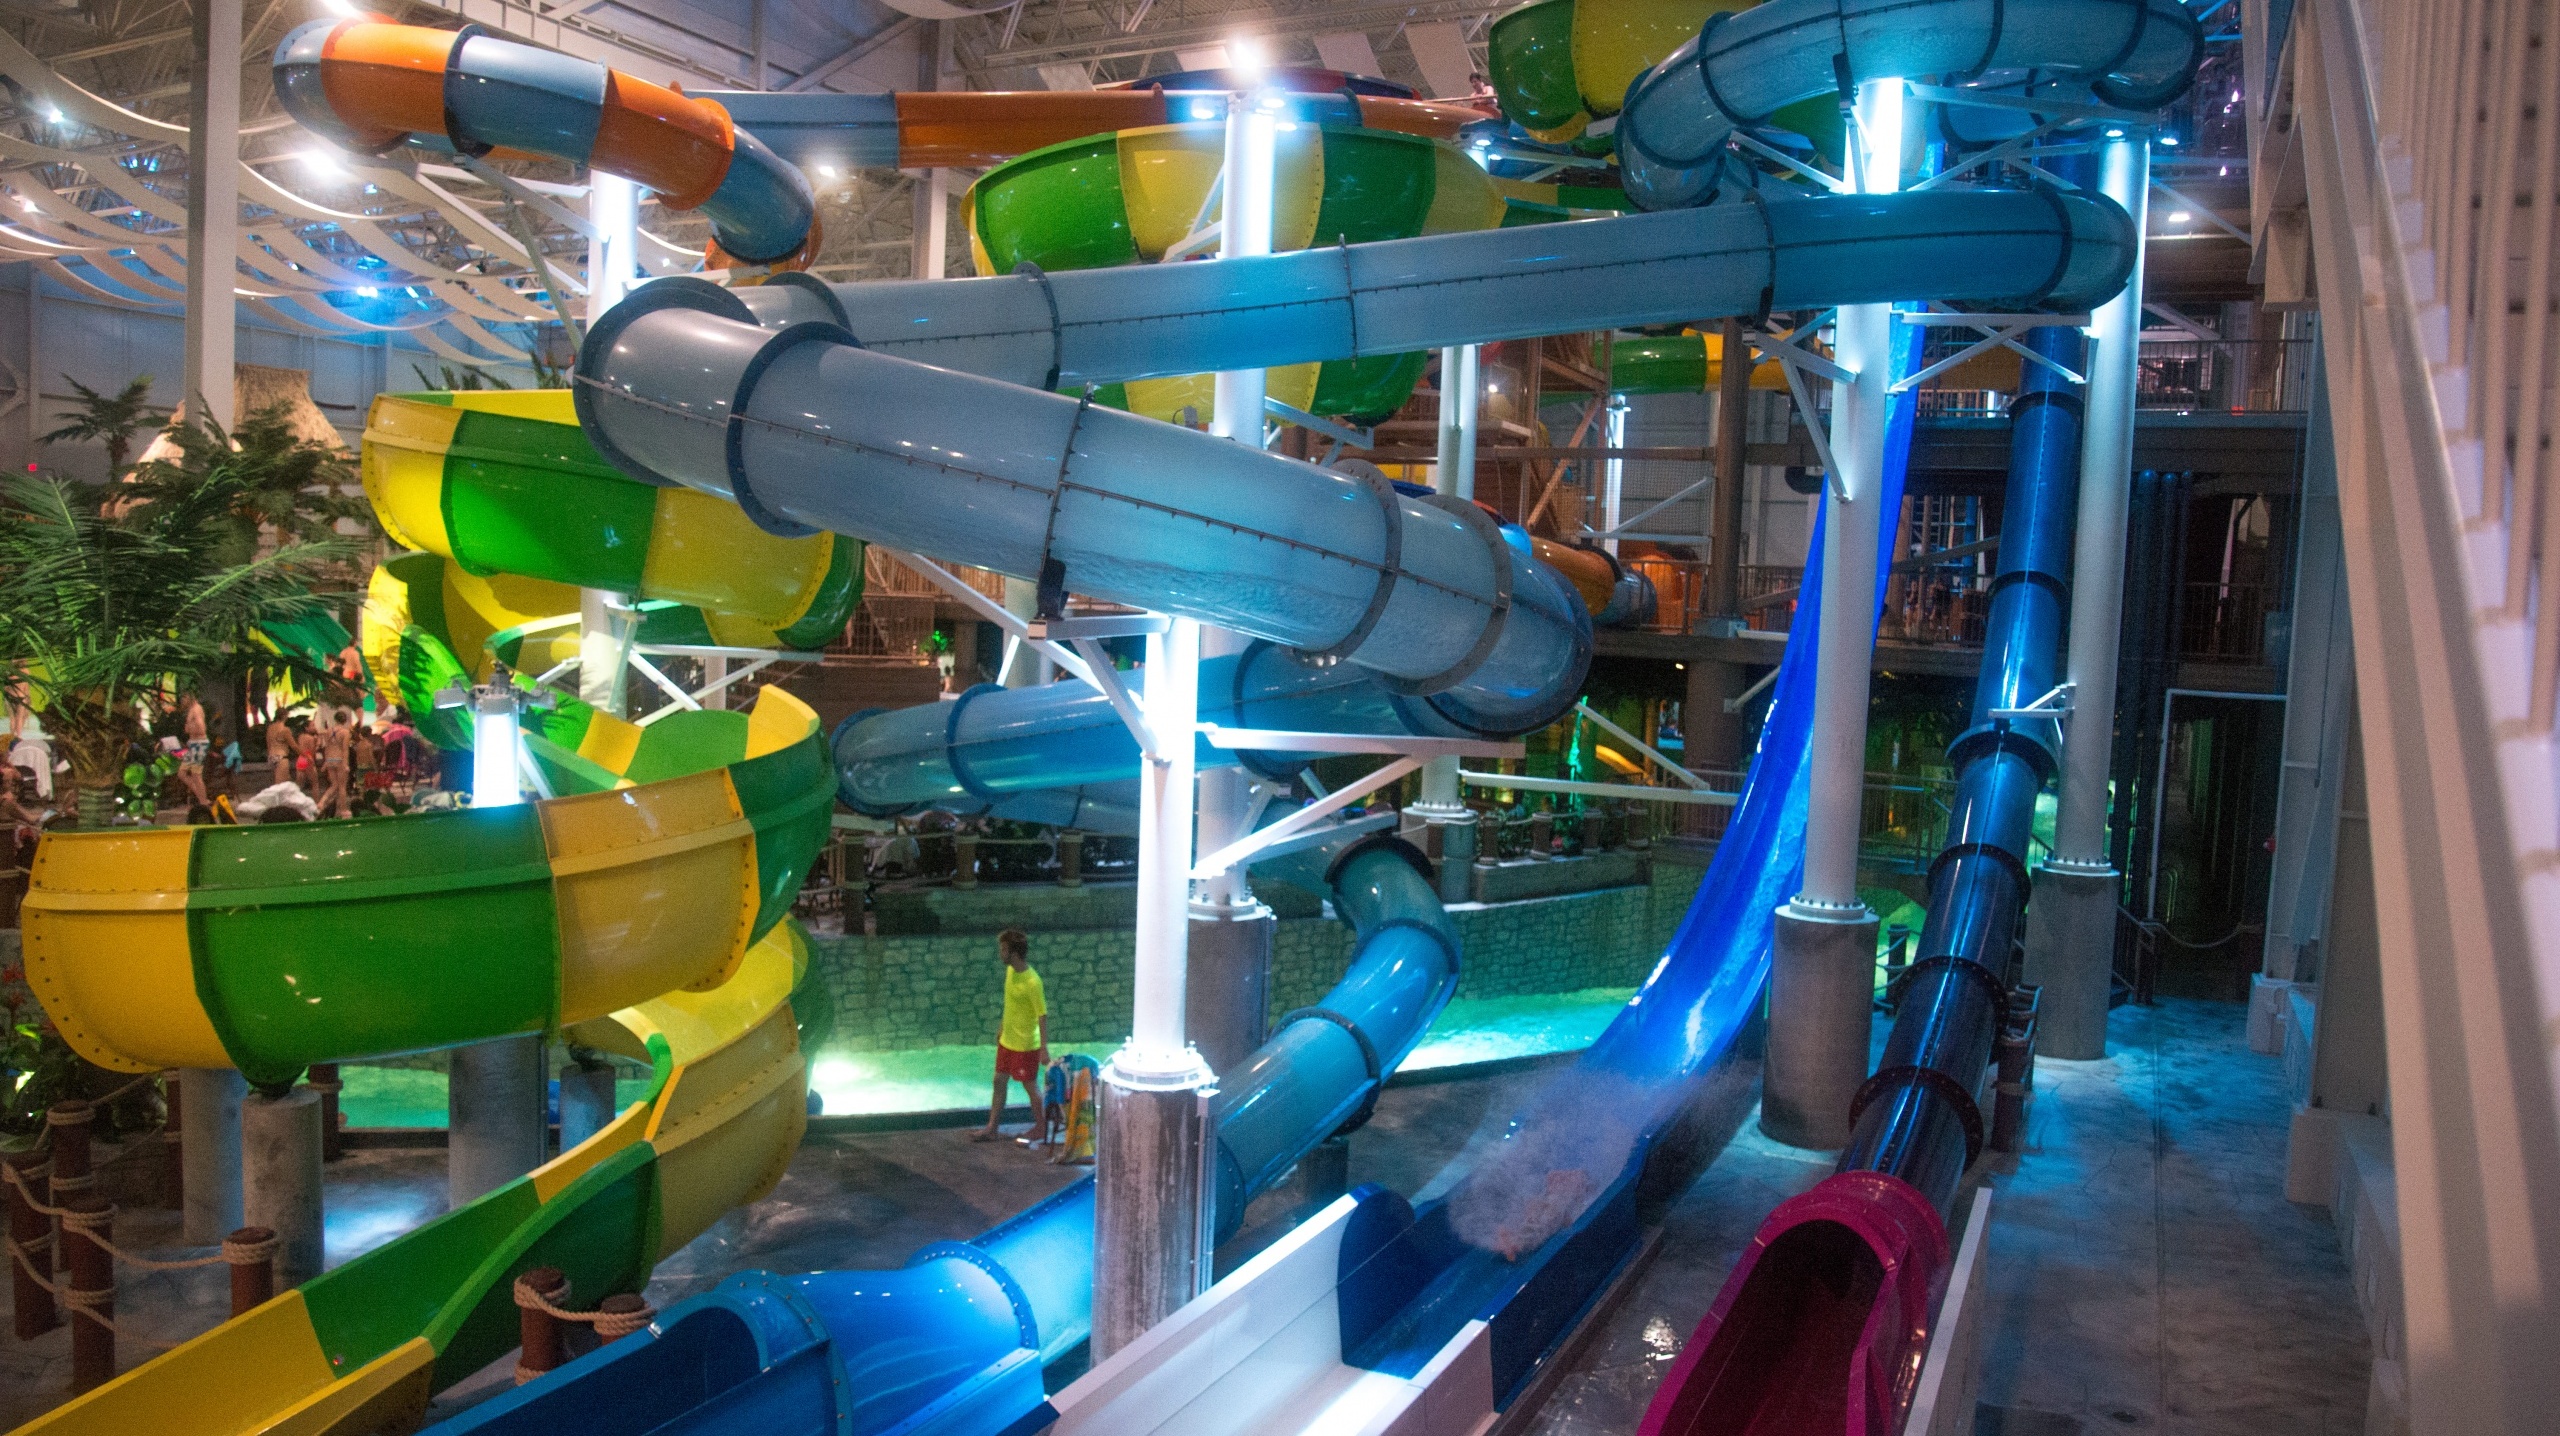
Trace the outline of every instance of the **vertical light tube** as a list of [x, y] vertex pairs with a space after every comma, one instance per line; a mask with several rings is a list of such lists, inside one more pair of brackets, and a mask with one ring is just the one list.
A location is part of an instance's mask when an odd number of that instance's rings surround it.
[[[1231, 105], [1224, 140], [1225, 210], [1221, 234], [1220, 258], [1256, 257], [1270, 254], [1276, 180], [1277, 117], [1262, 97], [1237, 96]], [[1242, 836], [1250, 805], [1250, 776], [1239, 766], [1227, 766], [1199, 776], [1198, 788], [1198, 847], [1201, 852], [1216, 851]], [[1221, 371], [1216, 377], [1211, 433], [1256, 448], [1263, 447], [1266, 370]], [[1205, 917], [1259, 916], [1242, 868], [1205, 878], [1196, 896]], [[1229, 630], [1203, 629], [1200, 657], [1220, 657], [1242, 652], [1247, 640]]]
[[[2124, 289], [2092, 316], [2067, 675], [2073, 686], [2073, 705], [2066, 731], [2054, 853], [2047, 866], [2058, 873], [2113, 878], [2107, 839], [2112, 751], [2142, 292], [2141, 248]], [[2138, 238], [2147, 229], [2148, 137], [2137, 133], [2109, 131], [2100, 154], [2100, 189], [2131, 215]]]
[[474, 699], [473, 808], [489, 809], [516, 805], [522, 801], [518, 770], [519, 726], [514, 697], [502, 692]]
[[585, 318], [591, 324], [616, 304], [636, 285], [638, 274], [638, 216], [639, 186], [632, 180], [598, 170], [590, 170], [589, 221], [595, 232], [587, 251], [588, 292]]
[[[1856, 885], [1870, 673], [1877, 615], [1874, 590], [1882, 521], [1881, 495], [1893, 321], [1889, 304], [1842, 306], [1836, 321], [1836, 361], [1855, 375], [1851, 382], [1835, 382], [1831, 448], [1833, 460], [1824, 530], [1823, 577], [1804, 885], [1789, 907], [1800, 917], [1856, 920], [1866, 916]], [[1862, 193], [1889, 193], [1899, 187], [1904, 82], [1895, 79], [1862, 82], [1858, 87], [1852, 138], [1858, 147], [1856, 175]]]
[[[591, 168], [589, 172], [589, 219], [594, 232], [587, 253], [588, 292], [586, 319], [591, 326], [635, 287], [638, 276], [638, 227], [639, 185], [628, 179]], [[622, 671], [629, 617], [621, 612], [615, 595], [601, 589], [585, 589], [581, 591], [580, 698], [601, 711], [620, 717], [627, 712]]]
[[[1276, 167], [1277, 117], [1264, 102], [1267, 97], [1239, 95], [1232, 100], [1225, 133], [1224, 194], [1220, 258], [1261, 257], [1270, 253]], [[1258, 368], [1219, 372], [1216, 377], [1211, 433], [1261, 447], [1266, 371]]]
[[[1624, 460], [1615, 456], [1604, 461], [1604, 481], [1602, 511], [1602, 531], [1612, 536], [1603, 540], [1604, 547], [1612, 556], [1619, 552], [1619, 539], [1614, 536], [1622, 521]], [[1605, 442], [1612, 450], [1624, 448], [1629, 406], [1624, 395], [1611, 395], [1606, 412]]]

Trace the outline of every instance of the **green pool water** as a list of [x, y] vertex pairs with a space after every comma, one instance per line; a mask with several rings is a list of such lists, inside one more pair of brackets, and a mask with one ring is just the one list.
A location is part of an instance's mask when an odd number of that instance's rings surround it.
[[[1633, 994], [1633, 988], [1592, 988], [1567, 993], [1452, 1000], [1403, 1066], [1404, 1071], [1422, 1071], [1578, 1050], [1589, 1045]], [[993, 1045], [937, 1047], [890, 1052], [822, 1053], [812, 1065], [811, 1082], [828, 1115], [879, 1115], [978, 1108], [988, 1101], [994, 1058]], [[352, 1066], [342, 1068], [342, 1105], [348, 1125], [370, 1127], [439, 1127], [446, 1123], [446, 1078], [440, 1071]], [[617, 1101], [627, 1106], [647, 1092], [645, 1079], [617, 1082]], [[1054, 1050], [1106, 1058], [1117, 1044], [1070, 1044]]]

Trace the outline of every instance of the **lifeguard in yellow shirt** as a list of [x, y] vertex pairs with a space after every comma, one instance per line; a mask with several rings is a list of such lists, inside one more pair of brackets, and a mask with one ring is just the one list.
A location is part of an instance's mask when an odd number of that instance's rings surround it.
[[1048, 1059], [1047, 1014], [1042, 980], [1029, 964], [1027, 935], [1019, 929], [1007, 929], [997, 934], [997, 946], [1005, 967], [1003, 1003], [988, 1124], [973, 1135], [975, 1141], [990, 1141], [998, 1137], [1000, 1120], [1007, 1102], [1008, 1082], [1018, 1082], [1024, 1089], [1036, 1130], [1042, 1109], [1041, 1076]]

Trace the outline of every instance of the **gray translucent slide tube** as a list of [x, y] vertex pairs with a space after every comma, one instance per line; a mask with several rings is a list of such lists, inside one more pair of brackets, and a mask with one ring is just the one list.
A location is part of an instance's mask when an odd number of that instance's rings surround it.
[[2031, 69], [2044, 78], [2075, 77], [2101, 102], [2133, 111], [2153, 109], [2186, 90], [2203, 55], [2203, 31], [2191, 11], [2177, 0], [1774, 0], [1754, 8], [1711, 16], [1700, 33], [1630, 85], [1616, 133], [1624, 187], [1641, 206], [1657, 210], [1701, 203], [1715, 191], [1729, 135], [1762, 124], [1788, 104], [1845, 91], [1859, 81], [1944, 75], [1959, 80], [1993, 70]]
[[797, 274], [733, 293], [768, 328], [818, 320], [843, 327], [870, 351], [1032, 387], [1056, 389], [1255, 365], [1268, 367], [1569, 332], [1854, 303], [1938, 301], [2080, 310], [2120, 289], [2134, 246], [2123, 210], [2101, 199], [2043, 192], [1946, 190], [1897, 195], [1741, 199], [1697, 209], [1323, 248], [1261, 257], [952, 280], [828, 284]]
[[831, 323], [765, 330], [730, 292], [702, 282], [659, 281], [635, 293], [591, 328], [578, 367], [577, 407], [586, 435], [624, 471], [729, 497], [770, 530], [796, 534], [822, 528], [1038, 581], [1054, 596], [1068, 591], [1221, 625], [1327, 660], [1355, 663], [1467, 731], [1510, 734], [1545, 724], [1572, 704], [1589, 662], [1591, 621], [1577, 595], [1546, 565], [1515, 553], [1482, 509], [1446, 496], [1402, 496], [1385, 479], [1330, 470], [1074, 399], [870, 352]]
[[[1131, 802], [1139, 755], [1135, 739], [1102, 693], [1080, 680], [1013, 690], [982, 684], [949, 703], [855, 714], [837, 727], [832, 740], [841, 800], [859, 812], [882, 818], [932, 808], [1111, 831], [1120, 829], [1068, 816], [1042, 816], [1078, 804]], [[1392, 692], [1366, 671], [1345, 666], [1310, 667], [1274, 645], [1257, 643], [1241, 654], [1204, 660], [1199, 673], [1200, 720], [1226, 727], [1390, 735], [1463, 736], [1427, 706]], [[1203, 738], [1195, 746], [1201, 768], [1241, 762], [1264, 776], [1285, 779], [1314, 755], [1219, 748]], [[1143, 671], [1126, 674], [1132, 688], [1143, 692]]]

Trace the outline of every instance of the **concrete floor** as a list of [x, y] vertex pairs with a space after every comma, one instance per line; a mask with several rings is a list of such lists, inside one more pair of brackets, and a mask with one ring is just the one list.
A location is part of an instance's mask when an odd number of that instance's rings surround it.
[[[2281, 1198], [2285, 1103], [2278, 1063], [2245, 1050], [2240, 1006], [2177, 1000], [2114, 1015], [2110, 1060], [2041, 1063], [2028, 1151], [2012, 1172], [1996, 1174], [1984, 1386], [1976, 1436], [2070, 1436], [2129, 1430], [2216, 1436], [2321, 1436], [2362, 1431], [2368, 1352], [2341, 1256], [2324, 1216]], [[1079, 1175], [1012, 1144], [979, 1145], [945, 1129], [810, 1138], [772, 1199], [731, 1215], [661, 1265], [648, 1295], [661, 1309], [737, 1270], [899, 1266], [923, 1243], [969, 1236]], [[1714, 1295], [1733, 1257], [1771, 1206], [1829, 1173], [1828, 1158], [1771, 1145], [1749, 1123], [1672, 1212], [1660, 1256], [1529, 1427], [1554, 1436], [1628, 1432]], [[1505, 1112], [1542, 1074], [1529, 1071], [1392, 1089], [1351, 1145], [1351, 1178], [1420, 1193], [1489, 1117]], [[330, 1168], [330, 1259], [334, 1264], [443, 1209], [441, 1152], [361, 1152]], [[220, 1313], [220, 1272], [146, 1276], [128, 1284], [126, 1310], [142, 1331], [168, 1340], [201, 1329]], [[67, 1373], [67, 1337], [59, 1330], [31, 1344], [0, 1339], [0, 1428], [17, 1425], [59, 1401]], [[147, 1249], [174, 1236], [175, 1214], [135, 1210], [120, 1228]], [[494, 1370], [438, 1403], [449, 1409], [497, 1388]]]
[[[2148, 1431], [2187, 1436], [2346, 1436], [2363, 1431], [2370, 1351], [2337, 1242], [2324, 1214], [2281, 1195], [2287, 1106], [2279, 1061], [2246, 1050], [2241, 1005], [2179, 1000], [2114, 1013], [2108, 1060], [2039, 1063], [2027, 1151], [1994, 1176], [1984, 1374], [1975, 1436], [2095, 1436], [2099, 1432]], [[1665, 1369], [1713, 1300], [1734, 1258], [1772, 1205], [1830, 1173], [1830, 1158], [1773, 1145], [1748, 1125], [1669, 1216], [1662, 1253], [1528, 1430], [1545, 1436], [1632, 1432]]]

